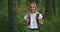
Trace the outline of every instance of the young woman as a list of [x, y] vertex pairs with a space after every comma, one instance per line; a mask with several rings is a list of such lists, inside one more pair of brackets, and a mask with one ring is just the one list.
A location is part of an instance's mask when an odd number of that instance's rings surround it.
[[[39, 29], [38, 24], [39, 22], [40, 25], [44, 24], [43, 23], [42, 18], [43, 16], [38, 12], [37, 11], [37, 7], [35, 2], [31, 2], [29, 9], [30, 9], [28, 13], [24, 16], [24, 21], [25, 19], [24, 24], [25, 25], [27, 26], [27, 32], [39, 32], [39, 31], [38, 27]], [[37, 16], [37, 14], [39, 14], [38, 17]], [[37, 20], [38, 20], [38, 22], [37, 24]], [[36, 18], [37, 17], [37, 19]]]

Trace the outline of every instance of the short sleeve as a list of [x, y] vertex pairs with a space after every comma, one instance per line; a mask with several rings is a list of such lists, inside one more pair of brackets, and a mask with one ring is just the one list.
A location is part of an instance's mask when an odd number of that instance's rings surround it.
[[40, 12], [39, 17], [41, 20], [43, 17], [43, 16]]
[[24, 17], [24, 19], [27, 19], [28, 15], [27, 13]]

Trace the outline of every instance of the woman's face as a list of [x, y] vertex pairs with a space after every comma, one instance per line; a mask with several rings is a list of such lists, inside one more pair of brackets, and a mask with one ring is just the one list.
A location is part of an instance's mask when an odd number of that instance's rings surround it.
[[30, 12], [33, 13], [36, 11], [36, 8], [34, 4], [31, 4], [30, 7]]

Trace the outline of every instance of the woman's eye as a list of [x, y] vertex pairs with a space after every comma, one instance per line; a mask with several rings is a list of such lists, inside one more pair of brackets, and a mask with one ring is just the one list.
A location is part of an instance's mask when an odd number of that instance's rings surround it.
[[31, 6], [30, 8], [32, 8]]
[[32, 8], [36, 8], [34, 7], [29, 7]]

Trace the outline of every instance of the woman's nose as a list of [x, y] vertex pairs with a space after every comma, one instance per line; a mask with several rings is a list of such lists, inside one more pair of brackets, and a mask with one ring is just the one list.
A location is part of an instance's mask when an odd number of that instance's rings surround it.
[[35, 9], [33, 7], [30, 9]]

